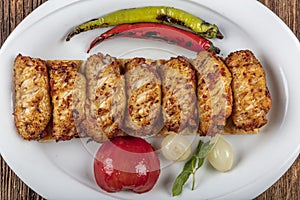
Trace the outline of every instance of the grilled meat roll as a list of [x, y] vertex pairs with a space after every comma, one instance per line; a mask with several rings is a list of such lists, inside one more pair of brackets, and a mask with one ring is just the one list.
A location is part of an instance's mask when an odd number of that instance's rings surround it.
[[230, 115], [232, 111], [232, 95], [231, 84], [232, 78], [230, 73], [223, 61], [212, 52], [202, 51], [197, 56], [197, 57], [194, 61], [194, 66], [197, 73], [198, 84], [197, 87], [198, 107], [199, 111], [199, 123], [198, 132], [202, 135], [214, 135], [222, 130], [226, 123], [226, 120]]
[[[251, 51], [245, 50], [232, 53], [225, 59], [228, 69], [222, 59], [211, 53], [202, 50], [191, 63], [181, 56], [167, 60], [153, 60], [141, 58], [127, 59], [117, 59], [100, 53], [90, 57], [84, 65], [79, 60], [57, 60], [43, 61], [39, 59], [18, 55], [15, 60], [14, 67], [15, 100], [14, 117], [17, 130], [22, 137], [28, 140], [48, 141], [57, 140], [68, 140], [75, 137], [88, 135], [96, 141], [101, 142], [113, 137], [126, 135], [126, 132], [135, 136], [154, 135], [161, 135], [169, 131], [180, 133], [193, 133], [198, 127], [198, 132], [202, 135], [213, 135], [219, 132], [223, 134], [252, 133], [257, 133], [262, 126], [268, 122], [266, 116], [272, 105], [270, 94], [266, 85], [266, 78], [263, 68]], [[78, 71], [84, 71], [84, 75]], [[126, 71], [125, 75], [121, 74]], [[197, 84], [195, 76], [198, 80]]]
[[266, 116], [270, 109], [272, 104], [270, 94], [266, 85], [266, 79], [264, 70], [261, 64], [256, 58], [251, 51], [247, 50], [241, 50], [230, 54], [225, 61], [227, 65], [233, 76], [232, 85], [234, 101], [233, 106], [232, 120], [234, 125], [238, 128], [247, 131], [253, 131], [256, 129], [261, 127], [267, 123], [267, 119]]
[[49, 89], [50, 88], [47, 68], [45, 62], [40, 59], [23, 56], [20, 53], [16, 58], [14, 64], [14, 75], [15, 95], [15, 99], [14, 118], [16, 127], [18, 132], [24, 139], [28, 140], [39, 139], [50, 120], [52, 116], [52, 110]]
[[162, 89], [163, 93], [162, 104], [162, 111], [164, 120], [164, 124], [168, 131], [180, 132], [184, 132], [189, 129], [194, 129], [197, 125], [196, 89], [196, 84], [195, 73], [191, 65], [184, 57], [179, 56], [176, 58], [172, 58], [162, 65], [161, 65], [159, 70], [162, 80]]
[[53, 132], [52, 134], [56, 141], [63, 140], [69, 140], [75, 137], [78, 137], [80, 131], [79, 127], [81, 123], [85, 118], [84, 110], [82, 105], [85, 101], [86, 92], [85, 85], [86, 82], [84, 76], [79, 73], [78, 71], [81, 65], [71, 61], [52, 61], [54, 62], [49, 62], [51, 91], [53, 108]]
[[87, 129], [87, 134], [97, 142], [101, 142], [113, 137], [123, 135], [125, 134], [121, 131], [126, 104], [125, 83], [124, 75], [121, 75], [120, 70], [120, 66], [118, 60], [112, 57], [99, 53], [90, 57], [89, 57], [85, 65], [85, 72], [87, 80], [87, 92], [86, 107]]
[[159, 132], [163, 125], [163, 122], [161, 114], [161, 81], [156, 69], [157, 66], [155, 62], [146, 65], [146, 59], [142, 58], [134, 58], [125, 63], [125, 67], [126, 75], [125, 73], [126, 90], [128, 98], [126, 113], [125, 118], [125, 124], [126, 132], [131, 135], [143, 136], [146, 135], [155, 134]]

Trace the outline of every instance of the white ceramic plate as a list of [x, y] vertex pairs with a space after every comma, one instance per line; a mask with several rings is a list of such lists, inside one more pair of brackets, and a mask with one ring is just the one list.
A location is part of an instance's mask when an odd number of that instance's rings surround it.
[[[64, 37], [69, 30], [77, 24], [109, 12], [123, 8], [138, 7], [148, 5], [170, 5], [190, 12], [218, 25], [225, 36], [224, 40], [213, 40], [214, 44], [221, 48], [223, 57], [233, 51], [241, 49], [249, 49], [253, 51], [265, 68], [269, 87], [273, 102], [273, 106], [268, 116], [269, 122], [262, 130], [260, 135], [230, 136], [225, 137], [231, 143], [236, 153], [236, 158], [233, 170], [227, 173], [219, 173], [206, 164], [197, 172], [197, 182], [196, 191], [190, 191], [190, 182], [185, 187], [180, 199], [250, 199], [258, 195], [275, 182], [290, 166], [299, 154], [300, 144], [298, 125], [300, 109], [300, 92], [298, 88], [300, 70], [299, 66], [300, 48], [299, 41], [281, 20], [269, 10], [255, 0], [229, 0], [225, 1], [221, 0], [208, 1], [202, 0], [193, 1], [143, 0], [136, 1], [132, 0], [81, 1], [69, 0], [65, 1], [51, 0], [34, 11], [16, 28], [3, 45], [0, 52], [0, 85], [2, 93], [0, 108], [1, 123], [0, 142], [0, 151], [2, 156], [15, 173], [28, 185], [46, 199], [171, 199], [171, 187], [173, 181], [182, 168], [182, 164], [175, 164], [163, 169], [157, 183], [152, 191], [139, 195], [128, 192], [122, 192], [111, 194], [105, 193], [97, 187], [93, 177], [93, 156], [99, 145], [79, 140], [55, 143], [48, 143], [28, 142], [19, 137], [15, 129], [13, 120], [12, 91], [12, 81], [13, 63], [15, 56], [19, 53], [45, 59], [87, 59], [85, 52], [90, 41], [106, 29], [87, 32], [75, 37], [68, 43], [64, 42]], [[179, 47], [158, 42], [129, 39], [114, 39], [106, 42], [94, 49], [92, 53], [99, 51], [118, 57], [127, 57], [140, 56], [152, 58], [167, 58], [174, 55], [183, 55], [194, 58], [195, 53], [183, 49]]]

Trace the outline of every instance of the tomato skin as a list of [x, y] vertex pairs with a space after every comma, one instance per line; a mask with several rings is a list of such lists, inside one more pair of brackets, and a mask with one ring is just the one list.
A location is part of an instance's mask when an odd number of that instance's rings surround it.
[[131, 190], [136, 193], [142, 193], [150, 191], [156, 183], [160, 173], [160, 163], [158, 157], [149, 143], [143, 139], [130, 136], [118, 137], [104, 143], [99, 149], [94, 160], [94, 174], [97, 184], [104, 190], [108, 192], [115, 192], [123, 190]]

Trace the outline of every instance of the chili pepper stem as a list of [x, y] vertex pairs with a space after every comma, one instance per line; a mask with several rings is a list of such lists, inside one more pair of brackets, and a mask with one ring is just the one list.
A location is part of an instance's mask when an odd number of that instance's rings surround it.
[[221, 50], [217, 47], [212, 45], [211, 45], [209, 49], [209, 51], [216, 53], [214, 54], [219, 54]]
[[225, 38], [224, 37], [222, 33], [218, 30], [216, 34], [216, 38], [221, 39]]

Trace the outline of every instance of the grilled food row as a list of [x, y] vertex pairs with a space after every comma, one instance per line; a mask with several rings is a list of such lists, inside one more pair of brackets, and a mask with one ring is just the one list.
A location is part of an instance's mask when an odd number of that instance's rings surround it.
[[135, 136], [160, 135], [168, 131], [184, 134], [197, 132], [202, 135], [214, 135], [218, 133], [257, 133], [260, 127], [267, 123], [267, 114], [271, 107], [271, 100], [263, 68], [250, 50], [243, 50], [231, 53], [225, 60], [210, 52], [204, 51], [200, 52], [195, 59], [187, 59], [181, 56], [167, 60], [151, 60], [143, 58], [119, 59], [99, 53], [91, 56], [85, 61], [67, 60], [58, 60], [44, 61], [40, 59], [20, 55], [16, 57], [14, 65], [15, 105], [14, 116], [17, 130], [24, 139], [41, 141], [50, 140], [67, 140], [77, 137], [83, 137], [88, 136], [99, 142], [118, 136], [130, 134]]

